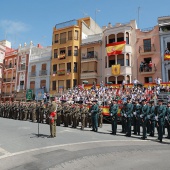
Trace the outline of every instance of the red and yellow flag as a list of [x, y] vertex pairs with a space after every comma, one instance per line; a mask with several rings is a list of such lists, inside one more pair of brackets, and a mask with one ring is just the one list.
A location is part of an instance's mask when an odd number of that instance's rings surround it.
[[116, 65], [112, 65], [112, 75], [116, 76], [120, 75], [120, 64]]
[[170, 60], [170, 54], [165, 54], [164, 56], [164, 60]]
[[107, 44], [106, 51], [107, 51], [107, 55], [109, 56], [117, 54], [122, 54], [122, 50], [124, 49], [126, 42], [127, 41], [121, 41], [123, 42], [118, 42]]

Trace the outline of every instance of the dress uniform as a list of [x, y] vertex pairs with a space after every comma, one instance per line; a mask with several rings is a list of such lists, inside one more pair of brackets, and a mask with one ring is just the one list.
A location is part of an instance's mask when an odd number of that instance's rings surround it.
[[147, 138], [146, 127], [148, 119], [149, 111], [149, 106], [147, 104], [147, 100], [145, 99], [141, 102], [143, 102], [143, 104], [140, 117], [141, 117], [142, 126], [143, 130], [143, 136], [141, 138], [144, 140]]
[[123, 105], [122, 109], [121, 110], [121, 119], [122, 129], [122, 133], [126, 133], [126, 117], [124, 116], [126, 112], [125, 113], [126, 107], [126, 103], [127, 105], [126, 101]]
[[135, 101], [134, 112], [133, 114], [135, 115], [133, 115], [135, 120], [134, 123], [134, 134], [140, 135], [140, 126], [141, 120], [140, 122], [141, 109], [142, 107], [140, 103], [139, 105], [139, 101], [138, 99]]
[[167, 138], [170, 139], [170, 101], [167, 106], [166, 113], [166, 125], [168, 133]]
[[150, 105], [150, 110], [148, 119], [148, 123], [150, 127], [150, 136], [154, 137], [152, 136], [154, 136], [155, 128], [155, 115], [156, 117], [155, 110], [156, 112], [155, 107], [153, 99], [151, 102], [150, 100], [151, 107]]
[[159, 100], [158, 102], [157, 113], [157, 117], [156, 117], [158, 125], [158, 141], [159, 139], [161, 143], [162, 142], [163, 134], [163, 130], [165, 118], [166, 110], [165, 106], [162, 105], [163, 100]]
[[110, 116], [111, 116], [112, 130], [112, 134], [115, 135], [116, 135], [117, 129], [117, 117], [118, 107], [117, 100], [115, 99], [113, 99], [111, 104], [109, 108]]
[[129, 101], [132, 99], [128, 98], [127, 99], [127, 103], [125, 111], [126, 110], [124, 117], [125, 116], [127, 120], [127, 127], [126, 132], [126, 136], [130, 137], [131, 135], [131, 120], [132, 122], [131, 118], [132, 120], [133, 104]]
[[93, 103], [91, 110], [92, 116], [92, 131], [93, 131], [97, 132], [98, 130], [98, 114], [99, 108], [96, 100], [92, 101]]

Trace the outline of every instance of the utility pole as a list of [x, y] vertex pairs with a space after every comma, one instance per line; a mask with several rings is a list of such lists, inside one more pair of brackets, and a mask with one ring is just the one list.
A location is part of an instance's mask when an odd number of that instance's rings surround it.
[[139, 25], [140, 20], [140, 5], [138, 8], [138, 27], [140, 24]]

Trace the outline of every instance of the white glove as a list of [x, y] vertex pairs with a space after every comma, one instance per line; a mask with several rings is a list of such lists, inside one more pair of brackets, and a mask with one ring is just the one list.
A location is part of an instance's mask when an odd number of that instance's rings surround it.
[[126, 113], [125, 115], [124, 113], [124, 117], [127, 117]]
[[112, 116], [112, 114], [109, 115]]
[[143, 115], [140, 115], [140, 118], [143, 118]]
[[134, 112], [133, 113], [136, 117], [136, 112]]
[[155, 116], [155, 120], [158, 120], [158, 116]]
[[168, 120], [167, 116], [165, 116], [165, 119]]

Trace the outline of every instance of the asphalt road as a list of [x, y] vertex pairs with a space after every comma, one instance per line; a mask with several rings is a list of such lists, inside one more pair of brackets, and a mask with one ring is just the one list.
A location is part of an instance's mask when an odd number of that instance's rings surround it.
[[[163, 139], [163, 143], [158, 143], [157, 137], [149, 137], [145, 141], [140, 139], [140, 136], [125, 137], [122, 133], [119, 133], [115, 136], [111, 135], [110, 132], [111, 126], [108, 124], [104, 124], [102, 128], [99, 128], [99, 133], [91, 132], [89, 128], [87, 128], [83, 131], [78, 127], [77, 129], [61, 127], [57, 127], [57, 138], [47, 138], [49, 134], [49, 125], [43, 124], [39, 124], [39, 130], [40, 134], [38, 138], [38, 124], [36, 123], [0, 118], [0, 170], [68, 170], [80, 170], [96, 170], [94, 169], [102, 170], [125, 170], [144, 170], [166, 170], [170, 170], [170, 140], [166, 139]], [[120, 124], [118, 127], [118, 132], [122, 131]]]

